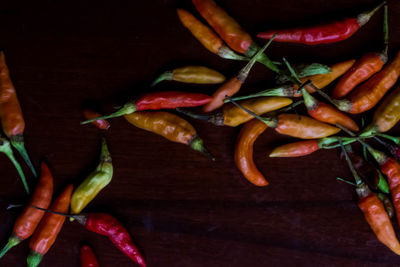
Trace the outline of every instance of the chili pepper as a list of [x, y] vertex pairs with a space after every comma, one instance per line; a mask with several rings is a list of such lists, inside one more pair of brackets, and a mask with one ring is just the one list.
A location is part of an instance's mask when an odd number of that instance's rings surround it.
[[202, 139], [198, 136], [194, 127], [185, 120], [174, 114], [158, 111], [160, 112], [137, 112], [127, 115], [125, 115], [125, 119], [130, 123], [138, 128], [152, 132], [162, 136], [171, 141], [188, 145], [193, 149], [202, 153], [209, 157], [213, 160], [216, 160], [204, 146]]
[[10, 140], [12, 145], [20, 154], [24, 160], [31, 170], [35, 177], [38, 176], [36, 172], [24, 146], [24, 139], [23, 134], [25, 127], [25, 123], [22, 112], [20, 104], [17, 97], [15, 88], [11, 80], [9, 70], [5, 60], [5, 56], [3, 51], [0, 51], [0, 115], [1, 125], [5, 134]]
[[358, 61], [353, 66], [340, 80], [333, 91], [332, 97], [336, 99], [345, 97], [351, 91], [357, 86], [363, 82], [382, 69], [383, 65], [388, 61], [388, 25], [387, 4], [384, 8], [385, 13], [384, 26], [385, 48], [383, 51], [378, 53], [374, 52], [370, 52], [366, 54]]
[[105, 119], [117, 117], [133, 113], [138, 111], [149, 110], [170, 109], [174, 109], [180, 107], [192, 107], [201, 106], [206, 104], [210, 102], [212, 98], [208, 95], [196, 93], [190, 93], [171, 91], [161, 92], [149, 93], [145, 94], [134, 101], [130, 101], [124, 104], [124, 106], [115, 112], [109, 115], [95, 118], [81, 122], [81, 124], [86, 124], [101, 119]]
[[387, 195], [382, 193], [378, 193], [377, 195], [378, 197], [382, 202], [388, 215], [391, 219], [394, 217], [394, 208], [392, 203], [390, 199]]
[[226, 96], [232, 96], [238, 92], [243, 84], [247, 78], [251, 69], [255, 63], [257, 58], [261, 55], [270, 44], [273, 39], [271, 39], [263, 48], [259, 50], [255, 56], [248, 62], [245, 67], [243, 67], [236, 77], [234, 77], [225, 82], [212, 96], [212, 100], [203, 107], [203, 112], [210, 112], [220, 107], [224, 104], [224, 100]]
[[183, 9], [177, 9], [178, 17], [182, 23], [204, 47], [213, 53], [223, 58], [237, 60], [247, 60], [247, 57], [242, 56], [237, 54], [224, 44], [222, 40], [214, 33], [214, 31], [200, 21], [187, 11]]
[[[215, 125], [220, 126], [228, 126], [235, 127], [252, 119], [253, 117], [248, 113], [239, 108], [232, 104], [225, 104], [220, 111], [213, 114], [197, 114], [187, 110], [179, 109], [176, 110], [190, 117], [207, 121]], [[244, 101], [240, 104], [245, 107], [251, 110], [258, 115], [260, 115], [271, 111], [276, 110], [289, 105], [293, 102], [290, 98], [274, 97], [264, 97], [262, 98], [252, 99]]]
[[342, 149], [344, 153], [350, 169], [356, 182], [356, 191], [359, 198], [358, 205], [361, 210], [362, 211], [367, 222], [368, 223], [378, 239], [391, 250], [398, 255], [400, 255], [400, 244], [397, 238], [392, 225], [388, 214], [386, 211], [384, 206], [375, 193], [371, 192], [367, 185], [365, 185], [361, 178], [358, 175], [352, 164], [350, 159], [347, 155], [347, 152], [342, 145]]
[[185, 83], [206, 84], [218, 84], [223, 82], [226, 80], [225, 76], [218, 72], [212, 69], [206, 67], [200, 66], [184, 66], [186, 67], [177, 68], [171, 71], [167, 71], [163, 73], [158, 77], [155, 80], [151, 85], [152, 87], [162, 81], [176, 81]]
[[83, 245], [80, 250], [81, 266], [82, 267], [98, 267], [100, 266], [96, 257], [91, 247], [87, 245]]
[[[251, 37], [232, 17], [227, 14], [227, 12], [217, 5], [214, 0], [192, 0], [192, 2], [201, 15], [227, 44], [234, 50], [248, 57], [253, 57], [261, 48], [253, 41]], [[271, 70], [277, 73], [280, 72], [279, 68], [262, 52], [257, 60], [262, 63]]]
[[227, 99], [237, 106], [241, 108], [256, 118], [264, 123], [269, 127], [275, 129], [278, 133], [300, 138], [305, 139], [310, 139], [321, 138], [332, 135], [340, 131], [340, 129], [305, 116], [298, 115], [294, 114], [288, 114], [282, 113], [277, 116], [261, 117], [253, 112], [239, 105], [235, 101], [228, 97]]
[[[325, 138], [310, 140], [302, 141], [291, 143], [277, 147], [270, 153], [269, 157], [298, 157], [308, 155], [320, 149], [329, 149], [338, 147], [338, 145], [334, 145], [334, 143], [338, 142], [338, 137], [325, 137]], [[344, 140], [344, 144], [349, 144], [357, 140], [353, 138], [341, 138]]]
[[264, 186], [268, 185], [268, 182], [262, 174], [257, 168], [254, 162], [253, 157], [253, 146], [258, 137], [267, 129], [267, 125], [264, 123], [256, 119], [253, 119], [245, 124], [241, 130], [237, 138], [235, 148], [234, 160], [236, 165], [245, 177], [248, 180], [252, 183], [257, 186]]
[[[298, 77], [302, 78], [315, 75], [322, 74], [328, 74], [332, 72], [331, 68], [329, 66], [318, 63], [312, 63], [310, 64], [301, 64], [294, 67], [298, 76]], [[285, 71], [281, 71], [281, 74], [276, 77], [276, 80], [278, 84], [283, 84], [287, 82], [291, 82], [292, 81], [290, 72], [283, 70]]]
[[53, 188], [53, 177], [49, 169], [45, 163], [41, 163], [41, 176], [38, 183], [37, 187], [32, 195], [29, 203], [18, 217], [14, 225], [12, 235], [10, 236], [6, 245], [0, 252], [0, 258], [5, 255], [5, 253], [13, 247], [17, 245], [22, 241], [30, 237], [38, 225], [43, 216], [44, 216], [45, 212], [36, 209], [30, 206], [33, 205], [46, 209], [49, 207], [52, 198]]
[[359, 14], [356, 18], [347, 18], [341, 21], [337, 21], [315, 26], [303, 27], [289, 29], [271, 30], [257, 34], [257, 37], [264, 39], [270, 39], [273, 34], [279, 33], [277, 40], [278, 42], [295, 43], [299, 43], [309, 45], [328, 44], [345, 40], [352, 36], [355, 33], [370, 20], [370, 19], [384, 4], [384, 2], [370, 11]]
[[76, 189], [73, 193], [71, 199], [71, 214], [79, 214], [88, 204], [91, 201], [98, 195], [100, 191], [108, 185], [111, 181], [113, 174], [113, 169], [111, 156], [108, 149], [105, 138], [103, 138], [102, 142], [100, 160], [98, 165], [94, 171], [88, 175], [88, 176]]
[[388, 131], [395, 126], [400, 119], [400, 85], [395, 90], [385, 97], [385, 98], [380, 104], [374, 113], [372, 121], [368, 127], [364, 130], [360, 136], [371, 136]]
[[400, 75], [400, 51], [399, 51], [393, 61], [387, 65], [381, 71], [377, 73], [351, 93], [347, 99], [339, 100], [333, 100], [332, 103], [336, 105], [340, 110], [354, 114], [358, 114], [366, 111], [374, 107], [390, 88], [395, 84], [398, 79]]
[[[30, 252], [28, 256], [27, 261], [29, 267], [34, 267], [38, 266], [43, 257], [48, 251], [54, 243], [65, 221], [65, 217], [63, 216], [52, 213], [48, 213], [44, 215], [44, 216], [35, 232], [32, 237], [30, 241]], [[71, 196], [73, 189], [73, 185], [69, 185], [59, 196], [53, 203], [50, 208], [51, 211], [64, 213], [68, 212], [68, 208], [70, 203]]]
[[30, 193], [29, 187], [26, 180], [25, 176], [20, 165], [16, 159], [15, 158], [9, 141], [4, 137], [0, 134], [0, 152], [5, 154], [13, 164], [17, 171], [20, 177], [25, 189], [28, 194]]
[[[104, 130], [108, 130], [110, 127], [110, 125], [108, 121], [104, 119], [100, 119], [92, 122], [97, 128]], [[83, 112], [84, 117], [87, 119], [91, 119], [101, 117], [102, 115], [96, 112], [91, 110], [85, 109]]]
[[[342, 62], [330, 66], [331, 72], [327, 74], [320, 74], [307, 77], [300, 79], [301, 83], [305, 83], [309, 79], [317, 88], [322, 89], [331, 83], [346, 72], [349, 68], [350, 69], [355, 62], [355, 60], [350, 60]], [[283, 85], [276, 88], [269, 89], [253, 94], [246, 96], [236, 97], [232, 100], [239, 100], [257, 97], [264, 96], [271, 96], [294, 97], [298, 97], [302, 96], [301, 91], [298, 90], [299, 86], [296, 84], [290, 84], [286, 85]], [[315, 89], [309, 85], [306, 86], [307, 91], [311, 93], [315, 92]]]

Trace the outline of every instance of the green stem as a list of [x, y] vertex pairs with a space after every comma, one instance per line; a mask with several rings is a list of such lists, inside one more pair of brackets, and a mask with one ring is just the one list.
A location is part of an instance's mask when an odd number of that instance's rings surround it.
[[376, 133], [375, 135], [391, 140], [393, 142], [398, 145], [400, 144], [400, 137], [396, 137], [381, 133]]
[[215, 161], [215, 157], [208, 151], [204, 145], [203, 140], [197, 136], [193, 136], [195, 137], [189, 142], [189, 146], [193, 149], [202, 153], [208, 157], [213, 161]]
[[301, 84], [301, 82], [297, 74], [296, 73], [296, 72], [289, 63], [286, 59], [286, 58], [283, 57], [283, 60], [286, 65], [288, 69], [291, 74], [293, 82], [294, 82], [299, 85]]
[[351, 171], [354, 178], [356, 182], [357, 187], [364, 183], [363, 182], [361, 178], [360, 178], [353, 165], [343, 144], [341, 139], [340, 138], [338, 139], [341, 147], [346, 159], [346, 161], [350, 170]]
[[340, 177], [336, 177], [336, 179], [342, 182], [344, 182], [351, 185], [356, 186], [358, 186], [356, 184], [352, 182], [347, 180]]
[[40, 254], [32, 251], [30, 251], [29, 256], [28, 254], [27, 261], [28, 267], [37, 267], [40, 263], [43, 257], [44, 256]]
[[24, 145], [24, 140], [23, 135], [16, 135], [10, 137], [11, 144], [19, 153], [23, 158], [26, 163], [34, 175], [36, 177], [37, 177], [37, 173], [29, 157]]
[[0, 138], [1, 145], [0, 146], [0, 152], [4, 153], [10, 160], [13, 164], [17, 170], [23, 183], [25, 189], [28, 194], [30, 194], [29, 186], [28, 185], [24, 174], [20, 165], [15, 158], [12, 151], [11, 146], [9, 141], [3, 138]]
[[388, 53], [389, 39], [389, 34], [388, 17], [388, 8], [387, 4], [385, 4], [384, 9], [384, 21], [383, 25], [384, 41], [384, 45], [385, 45], [384, 49], [384, 53], [386, 56], [386, 58]]
[[235, 52], [225, 45], [223, 45], [219, 50], [217, 53], [217, 55], [223, 58], [228, 59], [235, 60], [248, 61], [249, 59], [248, 57], [242, 56], [235, 53]]
[[311, 111], [315, 110], [318, 106], [319, 103], [317, 99], [315, 99], [303, 86], [302, 91], [302, 93], [305, 105], [307, 109], [307, 110]]
[[[284, 87], [279, 87], [275, 88], [272, 88], [256, 93], [245, 96], [241, 96], [233, 98], [231, 99], [237, 101], [239, 100], [242, 100], [259, 97], [278, 96], [282, 96], [282, 97], [287, 96], [289, 95], [285, 95], [285, 91]], [[228, 101], [226, 100], [225, 100], [226, 102]]]
[[361, 27], [367, 23], [371, 18], [382, 6], [386, 4], [386, 1], [383, 2], [373, 9], [373, 10], [362, 13], [359, 16], [358, 14], [357, 20], [360, 27]]
[[167, 71], [163, 73], [154, 80], [150, 86], [152, 87], [161, 82], [162, 81], [166, 80], [169, 81], [173, 80], [173, 71]]
[[212, 115], [202, 114], [198, 114], [188, 110], [181, 108], [176, 108], [175, 110], [191, 118], [197, 119], [205, 121], [209, 121], [211, 116]]
[[8, 240], [7, 244], [4, 247], [0, 252], [0, 259], [12, 248], [20, 243], [23, 240], [21, 240], [16, 236], [13, 234]]
[[80, 123], [82, 125], [90, 123], [94, 121], [102, 119], [106, 119], [118, 117], [133, 113], [137, 111], [137, 107], [133, 101], [125, 104], [124, 105], [124, 106], [115, 112], [109, 115], [103, 116], [84, 121]]

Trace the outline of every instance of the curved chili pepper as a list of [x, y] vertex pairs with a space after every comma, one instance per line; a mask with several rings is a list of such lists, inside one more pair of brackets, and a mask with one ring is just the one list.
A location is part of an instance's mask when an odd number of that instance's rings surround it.
[[224, 44], [222, 40], [214, 33], [214, 31], [200, 21], [187, 11], [183, 9], [177, 9], [178, 16], [181, 22], [204, 47], [213, 53], [223, 58], [237, 60], [248, 60], [248, 58], [237, 54]]
[[22, 112], [20, 104], [18, 100], [15, 88], [11, 80], [9, 70], [5, 60], [5, 56], [3, 51], [0, 51], [0, 115], [1, 125], [5, 134], [10, 140], [12, 145], [20, 154], [24, 160], [31, 170], [35, 177], [38, 176], [24, 146], [24, 139], [23, 134], [25, 127], [25, 123]]
[[32, 195], [29, 203], [18, 217], [14, 225], [12, 235], [10, 236], [6, 245], [0, 252], [0, 258], [5, 255], [5, 253], [13, 247], [17, 245], [22, 241], [28, 238], [32, 235], [45, 213], [44, 211], [39, 210], [32, 207], [32, 205], [45, 209], [49, 207], [52, 198], [53, 190], [53, 177], [49, 169], [45, 163], [41, 163], [41, 176], [34, 192]]
[[378, 53], [374, 52], [370, 52], [364, 55], [340, 80], [333, 91], [332, 97], [336, 99], [345, 97], [348, 93], [352, 91], [355, 87], [365, 81], [373, 75], [382, 69], [383, 65], [387, 63], [388, 59], [388, 9], [386, 4], [384, 10], [384, 30], [385, 48], [383, 51]]
[[176, 115], [166, 112], [137, 112], [127, 115], [125, 115], [125, 119], [130, 123], [138, 128], [152, 132], [162, 136], [171, 141], [188, 145], [193, 149], [198, 151], [208, 156], [213, 160], [215, 159], [211, 154], [204, 146], [202, 139], [198, 136], [195, 129], [190, 123]]
[[273, 30], [268, 31], [257, 34], [257, 37], [265, 39], [270, 39], [274, 34], [278, 33], [279, 35], [276, 40], [279, 42], [298, 43], [309, 45], [328, 44], [345, 40], [352, 36], [355, 33], [370, 20], [370, 19], [385, 3], [383, 2], [371, 11], [365, 12], [360, 14], [355, 18], [347, 18], [341, 21], [337, 21], [317, 26], [303, 27], [289, 29]]
[[354, 114], [358, 114], [366, 111], [374, 107], [382, 98], [391, 87], [395, 84], [398, 79], [400, 75], [400, 51], [399, 51], [393, 61], [384, 67], [381, 71], [377, 73], [367, 81], [360, 86], [353, 92], [350, 95], [347, 99], [339, 100], [334, 100], [332, 101], [340, 110]]
[[[230, 16], [220, 7], [216, 4], [214, 0], [192, 0], [192, 2], [201, 15], [211, 26], [218, 34], [232, 49], [249, 57], [253, 57], [260, 48], [252, 39], [250, 35]], [[262, 52], [258, 60], [271, 70], [277, 73], [280, 73], [279, 68]]]
[[257, 186], [264, 186], [268, 185], [268, 182], [262, 174], [257, 168], [254, 162], [253, 157], [253, 146], [258, 137], [267, 129], [267, 125], [257, 119], [253, 119], [245, 124], [241, 130], [237, 138], [235, 148], [234, 160], [236, 165], [245, 177], [248, 180], [252, 183]]
[[355, 170], [347, 153], [347, 152], [342, 145], [342, 150], [346, 158], [346, 160], [356, 182], [356, 191], [359, 198], [358, 205], [361, 210], [362, 211], [367, 222], [370, 226], [379, 240], [396, 254], [400, 255], [400, 244], [397, 238], [392, 225], [388, 214], [386, 211], [384, 206], [375, 193], [371, 192], [367, 185], [365, 185], [361, 178], [358, 175], [357, 171]]
[[204, 94], [196, 93], [190, 93], [171, 91], [162, 92], [148, 93], [143, 95], [134, 101], [130, 101], [124, 104], [124, 106], [115, 112], [109, 115], [95, 118], [81, 122], [81, 124], [86, 124], [101, 119], [105, 119], [117, 117], [122, 116], [133, 113], [138, 111], [149, 110], [170, 109], [174, 109], [180, 107], [192, 107], [201, 106], [208, 103], [213, 99], [209, 96]]
[[[96, 127], [102, 130], [108, 130], [110, 127], [110, 125], [108, 121], [104, 119], [99, 119], [92, 122]], [[83, 112], [84, 117], [88, 120], [90, 119], [97, 118], [102, 116], [101, 114], [91, 110], [85, 109]]]
[[[190, 117], [207, 121], [215, 125], [220, 126], [228, 126], [235, 127], [252, 119], [253, 117], [252, 115], [232, 104], [228, 103], [223, 106], [221, 110], [213, 114], [197, 114], [187, 110], [179, 109], [176, 110]], [[276, 110], [289, 105], [293, 102], [290, 98], [276, 97], [263, 97], [259, 98], [246, 100], [240, 103], [244, 107], [249, 109], [258, 115], [260, 115], [271, 111]]]
[[177, 68], [171, 71], [167, 71], [163, 73], [158, 77], [155, 80], [151, 85], [152, 87], [162, 81], [176, 81], [185, 83], [204, 84], [217, 84], [222, 83], [226, 80], [225, 76], [218, 72], [212, 69], [202, 66], [184, 66], [186, 67]]
[[226, 96], [232, 96], [238, 92], [243, 84], [247, 78], [251, 69], [255, 63], [257, 58], [261, 55], [270, 44], [273, 39], [271, 39], [263, 48], [258, 51], [256, 55], [246, 64], [246, 66], [242, 68], [236, 77], [232, 78], [227, 81], [214, 93], [210, 102], [203, 106], [202, 112], [210, 112], [220, 107], [224, 104], [224, 100]]
[[132, 260], [141, 266], [144, 267], [146, 266], [145, 260], [137, 248], [134, 244], [130, 235], [126, 228], [115, 218], [108, 214], [102, 213], [90, 213], [86, 215], [74, 215], [73, 217], [88, 230], [107, 237], [111, 240], [114, 245]]
[[359, 129], [358, 125], [349, 117], [334, 107], [328, 104], [319, 101], [315, 98], [304, 88], [303, 87], [302, 92], [303, 96], [305, 105], [307, 109], [308, 114], [312, 117], [320, 121], [335, 125], [340, 124], [349, 129], [353, 131], [358, 131]]
[[[349, 61], [340, 62], [330, 66], [332, 72], [325, 74], [320, 74], [302, 78], [299, 80], [303, 83], [309, 80], [314, 84], [316, 88], [322, 89], [327, 86], [350, 69], [355, 62], [355, 60], [347, 60]], [[245, 96], [237, 97], [233, 98], [233, 100], [240, 100], [257, 97], [266, 96], [271, 96], [294, 97], [301, 97], [302, 95], [301, 91], [298, 90], [299, 86], [296, 84], [290, 84], [286, 85], [283, 85], [276, 88], [269, 89], [253, 94]], [[308, 85], [305, 87], [307, 91], [311, 93], [315, 92], [314, 88]]]
[[[27, 261], [29, 267], [34, 267], [38, 266], [43, 257], [48, 251], [54, 243], [63, 225], [65, 220], [64, 216], [52, 213], [46, 213], [40, 223], [37, 229], [33, 235], [30, 241], [30, 252], [28, 256]], [[73, 185], [69, 185], [59, 196], [53, 203], [50, 208], [51, 211], [63, 213], [67, 213], [70, 202], [71, 196], [73, 189]]]
[[103, 138], [102, 142], [100, 160], [99, 164], [93, 172], [89, 174], [87, 178], [79, 185], [73, 193], [71, 199], [71, 206], [70, 204], [72, 214], [79, 214], [88, 204], [91, 201], [98, 195], [100, 191], [104, 188], [111, 182], [113, 175], [113, 169], [111, 156], [108, 149], [105, 139]]
[[374, 113], [372, 121], [368, 127], [364, 130], [360, 136], [371, 136], [388, 131], [394, 127], [400, 119], [400, 85], [395, 90], [385, 97], [378, 107]]
[[100, 266], [94, 252], [91, 247], [87, 245], [83, 245], [80, 250], [81, 266], [82, 267], [98, 267]]

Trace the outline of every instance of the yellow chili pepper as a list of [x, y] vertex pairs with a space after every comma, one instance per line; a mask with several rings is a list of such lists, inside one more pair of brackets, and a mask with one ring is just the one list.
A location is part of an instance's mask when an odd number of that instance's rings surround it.
[[95, 198], [100, 191], [110, 183], [113, 175], [113, 170], [112, 161], [105, 139], [102, 139], [102, 145], [100, 159], [99, 163], [95, 170], [82, 182], [73, 193], [71, 200], [71, 214], [79, 214], [87, 205], [91, 201]]
[[176, 81], [185, 83], [204, 84], [218, 84], [223, 82], [226, 80], [225, 76], [218, 72], [212, 69], [206, 67], [200, 66], [184, 66], [186, 67], [177, 68], [171, 71], [167, 71], [163, 73], [157, 78], [156, 77], [155, 81], [150, 85], [153, 86], [164, 80], [172, 81]]
[[184, 144], [188, 145], [193, 149], [198, 151], [208, 156], [213, 160], [216, 160], [204, 146], [202, 139], [199, 138], [194, 127], [190, 123], [176, 115], [171, 113], [161, 111], [153, 112], [143, 111], [135, 112], [124, 116], [127, 121], [138, 128], [152, 132], [164, 137], [170, 141]]
[[[254, 117], [248, 113], [240, 108], [230, 103], [224, 105], [222, 109], [216, 113], [212, 114], [196, 114], [190, 111], [181, 109], [176, 109], [180, 112], [190, 117], [207, 121], [214, 124], [218, 126], [228, 126], [235, 127], [248, 121]], [[293, 100], [289, 98], [279, 97], [261, 97], [247, 100], [240, 102], [242, 106], [252, 111], [258, 115], [261, 115], [268, 112], [279, 109], [288, 105], [292, 104]]]

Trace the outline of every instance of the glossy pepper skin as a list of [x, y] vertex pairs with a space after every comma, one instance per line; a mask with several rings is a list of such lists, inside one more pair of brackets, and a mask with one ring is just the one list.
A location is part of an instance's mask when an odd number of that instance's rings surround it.
[[333, 106], [319, 101], [315, 98], [304, 88], [302, 90], [305, 105], [307, 109], [308, 114], [315, 119], [324, 122], [335, 125], [339, 124], [353, 131], [359, 131], [359, 127], [352, 119], [342, 112], [337, 109], [337, 108]]
[[167, 71], [163, 73], [158, 77], [155, 80], [152, 84], [152, 87], [162, 81], [168, 80], [169, 81], [176, 81], [185, 83], [204, 84], [218, 84], [223, 82], [226, 80], [225, 76], [218, 72], [212, 69], [202, 66], [184, 66], [186, 67], [177, 68], [171, 71]]
[[94, 252], [91, 247], [87, 245], [83, 245], [80, 250], [81, 266], [82, 267], [98, 267], [100, 266]]
[[[108, 130], [110, 127], [110, 125], [108, 121], [104, 119], [98, 119], [100, 120], [93, 121], [92, 124], [96, 126], [99, 129], [104, 130]], [[101, 114], [92, 110], [86, 109], [82, 112], [86, 120], [97, 118], [102, 116]]]
[[0, 253], [0, 259], [8, 250], [17, 245], [22, 241], [30, 237], [34, 232], [45, 213], [44, 211], [39, 210], [32, 207], [32, 205], [45, 209], [47, 209], [51, 202], [53, 191], [53, 177], [49, 169], [45, 163], [41, 163], [41, 176], [34, 192], [28, 204], [22, 212], [18, 217], [14, 225], [12, 234], [8, 240], [8, 242]]
[[159, 111], [157, 112], [137, 112], [127, 115], [125, 115], [125, 119], [131, 124], [141, 129], [152, 132], [161, 136], [173, 142], [181, 143], [189, 146], [193, 149], [203, 153], [210, 157], [210, 154], [203, 145], [203, 141], [199, 138], [194, 127], [190, 123], [176, 115], [171, 113]]
[[88, 230], [104, 236], [108, 237], [113, 244], [133, 261], [143, 267], [147, 266], [146, 265], [145, 260], [133, 242], [131, 237], [129, 233], [125, 227], [115, 218], [108, 214], [102, 213], [90, 213], [86, 215], [78, 215], [74, 218]]
[[269, 184], [263, 175], [258, 169], [253, 159], [253, 148], [254, 144], [257, 139], [267, 128], [266, 124], [256, 119], [253, 119], [245, 124], [241, 130], [237, 138], [235, 148], [234, 160], [236, 165], [248, 181], [257, 186], [265, 186]]
[[337, 100], [338, 108], [343, 111], [348, 112], [354, 114], [358, 114], [366, 111], [374, 107], [382, 98], [391, 87], [395, 84], [398, 79], [400, 75], [400, 50], [394, 59], [379, 72], [372, 77], [352, 92], [346, 100]]
[[[34, 267], [38, 266], [40, 262], [43, 257], [48, 251], [54, 243], [58, 235], [61, 230], [65, 220], [64, 216], [52, 213], [46, 213], [40, 223], [38, 228], [37, 228], [30, 241], [30, 252], [28, 256], [27, 261], [29, 267]], [[73, 185], [66, 186], [66, 188], [53, 203], [50, 208], [51, 211], [63, 213], [67, 213], [70, 203], [71, 196], [73, 189]]]
[[362, 136], [369, 136], [381, 132], [381, 133], [386, 132], [393, 128], [397, 123], [400, 119], [400, 85], [395, 90], [385, 97], [383, 101], [379, 105], [375, 111], [373, 116], [372, 121], [368, 127], [363, 131]]
[[271, 30], [257, 34], [257, 37], [265, 39], [270, 39], [275, 33], [279, 34], [276, 40], [277, 42], [298, 43], [309, 45], [314, 45], [334, 43], [348, 39], [350, 37], [369, 21], [372, 16], [384, 3], [382, 3], [371, 11], [362, 13], [355, 18], [347, 18], [341, 21], [336, 21], [321, 25], [278, 30]]
[[11, 80], [9, 70], [5, 60], [5, 56], [3, 51], [0, 51], [0, 114], [1, 126], [4, 133], [10, 140], [12, 145], [20, 153], [24, 160], [30, 168], [35, 177], [37, 176], [36, 172], [31, 162], [24, 145], [24, 140], [23, 135], [25, 127], [25, 122], [23, 116], [22, 110], [18, 99], [15, 88]]
[[177, 9], [177, 13], [179, 18], [182, 23], [192, 34], [204, 47], [213, 53], [223, 58], [237, 60], [247, 60], [247, 57], [242, 56], [237, 54], [224, 44], [222, 40], [214, 33], [215, 32], [196, 18], [189, 12], [183, 9]]
[[385, 162], [381, 165], [381, 170], [388, 178], [390, 189], [390, 191], [392, 195], [393, 204], [395, 208], [398, 221], [400, 222], [400, 165], [395, 159], [391, 158], [387, 158]]
[[98, 165], [94, 171], [79, 185], [73, 193], [71, 199], [71, 204], [70, 206], [72, 214], [79, 214], [100, 192], [103, 189], [111, 182], [113, 175], [113, 169], [111, 156], [108, 149], [105, 139], [103, 139], [102, 142], [100, 161]]
[[95, 118], [81, 122], [81, 124], [86, 124], [94, 121], [100, 119], [105, 119], [122, 116], [133, 113], [138, 111], [151, 110], [170, 109], [174, 109], [180, 107], [193, 107], [202, 106], [210, 102], [213, 99], [209, 96], [204, 94], [196, 93], [192, 93], [172, 91], [165, 91], [161, 92], [148, 93], [143, 95], [137, 99], [133, 101], [128, 102], [121, 108], [115, 112], [109, 115], [101, 117]]

